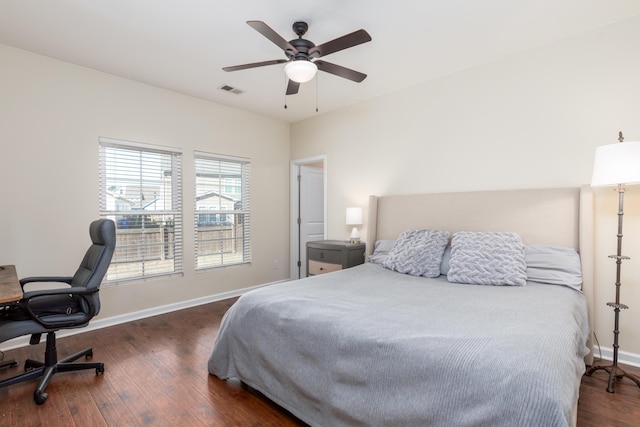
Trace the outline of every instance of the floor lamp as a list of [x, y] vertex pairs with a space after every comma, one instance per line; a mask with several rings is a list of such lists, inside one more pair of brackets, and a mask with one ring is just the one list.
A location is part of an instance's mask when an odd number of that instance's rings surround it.
[[625, 142], [621, 131], [619, 135], [620, 143], [601, 146], [596, 149], [592, 181], [591, 186], [608, 186], [615, 185], [619, 196], [618, 211], [617, 254], [608, 256], [616, 260], [615, 302], [610, 302], [606, 304], [614, 309], [614, 327], [613, 360], [611, 365], [603, 366], [593, 366], [585, 373], [589, 376], [601, 369], [609, 373], [607, 392], [614, 393], [615, 381], [626, 377], [634, 381], [640, 388], [640, 380], [636, 377], [627, 373], [618, 366], [618, 356], [619, 314], [621, 309], [628, 309], [626, 305], [620, 303], [621, 271], [622, 261], [630, 259], [622, 254], [623, 204], [626, 185], [640, 184], [640, 142]]

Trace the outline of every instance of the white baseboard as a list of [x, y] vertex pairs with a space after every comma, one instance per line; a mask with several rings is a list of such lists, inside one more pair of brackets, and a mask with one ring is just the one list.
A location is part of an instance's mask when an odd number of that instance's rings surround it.
[[[627, 352], [619, 349], [618, 354], [618, 362], [621, 364], [638, 367], [640, 367], [640, 355], [638, 354]], [[595, 361], [600, 359], [600, 351], [602, 360], [613, 361], [613, 349], [608, 347], [599, 349], [596, 346], [594, 349], [594, 358], [595, 356], [594, 364], [596, 365], [599, 363]]]
[[[251, 290], [277, 283], [284, 282], [282, 281], [258, 285], [241, 289], [208, 296], [138, 311], [110, 317], [106, 318], [101, 318], [90, 322], [89, 326], [82, 328], [61, 330], [55, 334], [57, 338], [68, 336], [108, 327], [136, 320], [183, 309], [239, 296]], [[30, 335], [15, 338], [4, 342], [0, 344], [0, 351], [4, 351], [29, 345]]]

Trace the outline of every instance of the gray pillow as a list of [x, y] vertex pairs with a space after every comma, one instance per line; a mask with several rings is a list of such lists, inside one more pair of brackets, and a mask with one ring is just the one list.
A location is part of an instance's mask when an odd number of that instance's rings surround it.
[[451, 246], [447, 246], [444, 251], [441, 264], [440, 271], [441, 275], [447, 275], [450, 268], [451, 248]]
[[382, 264], [393, 247], [395, 240], [377, 240], [374, 245], [374, 250], [373, 254], [369, 256], [369, 262], [378, 264]]
[[565, 285], [580, 290], [582, 285], [581, 266], [580, 256], [576, 250], [572, 248], [547, 245], [527, 245], [525, 248], [525, 258], [526, 264], [527, 280], [543, 283], [558, 285]]
[[518, 234], [506, 232], [456, 232], [453, 237], [449, 272], [447, 276], [449, 281], [453, 282], [486, 285], [525, 285], [527, 277], [523, 243]]
[[437, 277], [440, 275], [440, 266], [444, 250], [449, 240], [450, 235], [447, 231], [433, 230], [409, 230], [402, 233], [398, 238], [383, 263], [383, 267], [399, 272], [416, 276]]

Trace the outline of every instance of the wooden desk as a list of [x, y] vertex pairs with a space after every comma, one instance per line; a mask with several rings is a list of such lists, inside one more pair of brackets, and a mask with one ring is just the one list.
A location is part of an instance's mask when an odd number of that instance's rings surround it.
[[[16, 269], [14, 265], [5, 265], [0, 267], [0, 311], [3, 306], [15, 302], [21, 299], [23, 295], [23, 291], [16, 273]], [[17, 361], [13, 359], [9, 360], [0, 360], [0, 368], [13, 367], [17, 366]]]
[[15, 265], [5, 265], [0, 267], [0, 304], [15, 302], [21, 299], [23, 295], [19, 280], [17, 276]]

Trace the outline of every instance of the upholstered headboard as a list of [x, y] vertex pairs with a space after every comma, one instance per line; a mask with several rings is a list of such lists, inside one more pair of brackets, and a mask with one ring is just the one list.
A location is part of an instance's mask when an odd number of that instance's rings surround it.
[[[594, 291], [593, 252], [593, 195], [590, 186], [574, 188], [510, 190], [410, 195], [370, 196], [367, 236], [368, 254], [372, 253], [375, 240], [394, 239], [403, 231], [409, 229], [427, 228], [446, 230], [452, 233], [459, 231], [511, 231], [519, 234], [525, 244], [548, 244], [575, 248], [580, 252], [582, 265], [583, 291], [589, 302], [589, 313], [590, 325], [594, 324], [592, 304]], [[592, 355], [584, 359], [591, 365]]]

